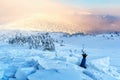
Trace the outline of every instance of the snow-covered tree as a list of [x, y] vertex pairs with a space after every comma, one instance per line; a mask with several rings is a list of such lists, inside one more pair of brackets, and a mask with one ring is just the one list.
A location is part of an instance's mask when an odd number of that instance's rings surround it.
[[42, 48], [40, 49], [47, 50], [51, 50], [49, 51], [55, 50], [54, 40], [52, 38], [49, 34], [50, 33], [41, 34], [37, 33], [39, 34], [28, 36], [24, 36], [21, 34], [15, 35], [15, 37], [14, 38], [10, 38], [8, 42], [10, 43], [8, 44], [13, 44], [22, 45], [22, 46], [27, 44], [30, 49], [34, 48], [35, 49]]

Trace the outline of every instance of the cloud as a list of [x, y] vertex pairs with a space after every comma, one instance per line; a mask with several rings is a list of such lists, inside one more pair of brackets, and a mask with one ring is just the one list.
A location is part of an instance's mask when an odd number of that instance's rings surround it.
[[0, 19], [1, 29], [15, 29], [30, 30], [49, 31], [56, 31], [62, 32], [60, 31], [72, 33], [75, 32], [80, 32], [80, 31], [88, 33], [97, 32], [116, 31], [120, 31], [120, 27], [119, 26], [120, 21], [119, 19], [116, 21], [111, 23], [107, 22], [110, 21], [101, 17], [107, 16], [105, 15], [108, 14], [119, 17], [119, 14], [118, 9], [114, 10], [100, 10], [90, 10], [76, 7], [72, 7], [56, 1], [57, 0], [0, 0]]
[[69, 12], [68, 9], [65, 9], [64, 6], [61, 6], [63, 5], [52, 0], [0, 0], [0, 22], [3, 23], [14, 20], [18, 20], [18, 19], [34, 15], [35, 14], [45, 14], [54, 15], [58, 14], [56, 15], [62, 14], [65, 12], [63, 11]]
[[[70, 7], [69, 5], [69, 7], [65, 5], [54, 0], [0, 0], [0, 23], [3, 24], [8, 24], [12, 22], [14, 22], [28, 18], [35, 17], [33, 16], [40, 15], [42, 17], [41, 15], [43, 15], [43, 17], [47, 18], [47, 16], [49, 20], [49, 17], [56, 18], [56, 19], [59, 18], [58, 20], [62, 19], [62, 20], [66, 19], [65, 20], [67, 19], [69, 21], [71, 17], [72, 19], [75, 12], [79, 13], [81, 12], [80, 11], [78, 12], [78, 9]], [[84, 12], [82, 12], [81, 10], [82, 13], [86, 13]]]

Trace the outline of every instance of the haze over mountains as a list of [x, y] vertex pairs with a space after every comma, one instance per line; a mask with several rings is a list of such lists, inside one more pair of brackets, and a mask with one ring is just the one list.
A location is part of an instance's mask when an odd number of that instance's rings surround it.
[[[0, 29], [9, 29], [28, 30], [42, 31], [59, 32], [64, 32], [73, 33], [77, 32], [92, 33], [96, 33], [116, 31], [120, 31], [119, 23], [120, 25], [119, 4], [117, 3], [120, 3], [118, 0], [95, 0], [94, 2], [91, 0], [71, 0], [67, 1], [63, 0], [59, 1], [60, 0], [19, 0], [21, 1], [15, 0], [10, 0], [12, 1], [6, 0], [0, 0]], [[113, 6], [114, 4], [114, 8]]]
[[92, 33], [100, 33], [105, 32], [120, 31], [120, 17], [118, 16], [108, 15], [104, 14], [106, 15], [95, 14], [85, 13], [87, 14], [83, 13], [85, 14], [76, 14], [71, 17], [68, 16], [70, 15], [64, 16], [62, 15], [48, 16], [44, 14], [40, 15], [34, 15], [28, 18], [22, 19], [21, 20], [6, 24], [0, 27], [3, 29], [11, 29], [30, 30], [41, 31], [58, 32], [62, 32], [73, 33], [77, 32]]

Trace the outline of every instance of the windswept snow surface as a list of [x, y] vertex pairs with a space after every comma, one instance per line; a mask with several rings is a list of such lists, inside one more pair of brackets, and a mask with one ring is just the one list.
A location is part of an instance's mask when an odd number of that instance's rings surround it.
[[[119, 48], [120, 42], [120, 36], [115, 36], [117, 35], [112, 34], [113, 36], [111, 38], [111, 34], [103, 34], [94, 36], [88, 35], [80, 35], [68, 37], [64, 37], [63, 35], [65, 34], [61, 33], [51, 33], [51, 36], [56, 40], [59, 42], [55, 42], [55, 51], [44, 51], [37, 49], [30, 49], [24, 46], [15, 45], [11, 45], [7, 43], [6, 42], [8, 38], [9, 37], [15, 34], [14, 33], [13, 31], [9, 36], [8, 33], [10, 32], [1, 32], [1, 36], [0, 41], [1, 41], [0, 46], [0, 80], [120, 80], [120, 66], [119, 62], [120, 58], [120, 52]], [[79, 67], [82, 58], [81, 53], [82, 55], [81, 51], [84, 47], [85, 48], [87, 55], [88, 53], [87, 60], [87, 69], [86, 69]], [[34, 33], [30, 32], [26, 34], [24, 35], [32, 34]], [[62, 39], [64, 41], [61, 43]]]

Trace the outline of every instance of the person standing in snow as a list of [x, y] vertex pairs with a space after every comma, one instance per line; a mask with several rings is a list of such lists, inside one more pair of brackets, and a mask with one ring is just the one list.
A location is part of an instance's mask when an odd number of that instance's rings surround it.
[[82, 56], [83, 58], [81, 62], [80, 66], [84, 68], [88, 68], [86, 66], [86, 59], [87, 55], [82, 49]]

